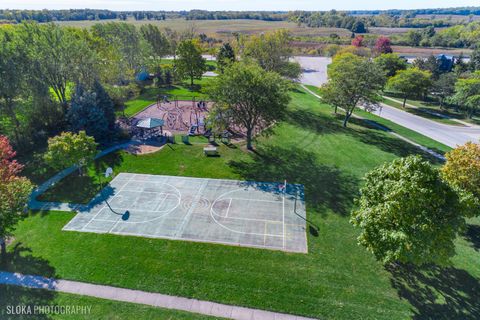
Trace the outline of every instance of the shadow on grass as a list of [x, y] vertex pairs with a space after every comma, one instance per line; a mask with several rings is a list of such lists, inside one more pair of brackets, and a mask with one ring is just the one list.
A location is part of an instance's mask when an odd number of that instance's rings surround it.
[[291, 111], [287, 114], [287, 119], [291, 124], [310, 130], [319, 134], [345, 133], [348, 129], [344, 128], [338, 123], [330, 116], [320, 114], [300, 109], [295, 110]]
[[77, 171], [66, 177], [60, 181], [54, 186], [48, 190], [38, 198], [39, 201], [68, 203], [79, 204], [88, 204], [109, 181], [104, 176], [105, 169], [109, 167], [115, 168], [122, 163], [123, 159], [121, 152], [114, 152], [95, 161], [93, 165], [88, 168], [88, 174], [80, 175]]
[[305, 188], [305, 197], [307, 204], [319, 209], [329, 209], [344, 216], [349, 213], [353, 203], [353, 199], [358, 191], [359, 181], [355, 177], [345, 174], [335, 167], [331, 167], [319, 164], [315, 154], [298, 148], [284, 148], [273, 146], [268, 146], [259, 149], [252, 155], [252, 160], [244, 161], [231, 161], [229, 164], [233, 169], [237, 173], [247, 180], [270, 182], [280, 182], [286, 180], [290, 183], [304, 184]]
[[[7, 315], [7, 306], [24, 306], [29, 307], [33, 310], [34, 306], [40, 306], [51, 305], [54, 301], [57, 295], [55, 291], [37, 289], [33, 289], [10, 285], [0, 285], [0, 319], [51, 319], [46, 315], [12, 315]], [[27, 275], [39, 275], [47, 277], [55, 277], [55, 269], [49, 265], [48, 261], [32, 255], [31, 249], [23, 246], [22, 243], [17, 243], [7, 251], [6, 256], [0, 260], [0, 270], [12, 272], [18, 272]]]
[[464, 270], [451, 267], [447, 268], [442, 268], [435, 266], [421, 268], [417, 268], [412, 266], [398, 265], [386, 268], [392, 275], [391, 284], [397, 290], [400, 297], [407, 300], [412, 306], [414, 315], [413, 319], [460, 319], [464, 320], [475, 319], [480, 319], [480, 281]]
[[471, 225], [469, 224], [464, 234], [464, 238], [471, 243], [473, 248], [477, 251], [480, 251], [480, 225]]

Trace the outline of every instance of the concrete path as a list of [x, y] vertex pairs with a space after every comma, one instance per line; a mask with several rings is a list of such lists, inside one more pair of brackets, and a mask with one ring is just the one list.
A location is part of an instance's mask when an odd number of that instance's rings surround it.
[[37, 276], [27, 275], [0, 271], [0, 284], [9, 285], [48, 290], [66, 293], [75, 294], [111, 300], [147, 305], [157, 307], [184, 311], [217, 317], [240, 320], [312, 320], [312, 319], [299, 316], [278, 313], [211, 302], [142, 291], [106, 286], [66, 280], [59, 280]]
[[[58, 173], [54, 176], [36, 188], [32, 192], [28, 203], [28, 207], [33, 210], [47, 210], [70, 211], [76, 211], [81, 210], [87, 206], [83, 205], [51, 202], [42, 202], [37, 200], [37, 196], [38, 197], [49, 189], [61, 180], [72, 173], [76, 170], [78, 170], [78, 166], [75, 165], [64, 170]], [[142, 143], [139, 141], [132, 140], [111, 147], [104, 150], [95, 156], [95, 160], [117, 150], [123, 149], [133, 145], [138, 145]]]
[[[389, 129], [378, 124], [377, 123], [364, 118], [353, 114], [352, 116], [355, 118], [360, 119], [372, 125], [377, 127], [381, 130], [386, 131], [392, 135], [393, 135], [400, 139], [417, 147], [423, 151], [429, 154], [442, 161], [446, 161], [444, 156], [433, 151], [423, 146], [404, 137], [394, 132], [387, 130]], [[309, 89], [304, 85], [302, 83], [301, 87], [311, 94], [319, 99], [321, 99], [321, 97]]]

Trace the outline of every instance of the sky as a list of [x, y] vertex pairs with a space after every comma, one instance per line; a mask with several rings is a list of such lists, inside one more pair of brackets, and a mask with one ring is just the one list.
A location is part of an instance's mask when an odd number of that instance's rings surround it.
[[326, 10], [335, 9], [339, 10], [380, 9], [407, 9], [472, 6], [480, 6], [479, 0], [403, 0], [399, 1], [385, 0], [337, 0], [333, 1], [321, 0], [84, 0], [80, 1], [76, 0], [0, 0], [0, 8], [5, 9], [54, 9], [87, 8], [118, 10], [173, 10], [175, 11], [197, 9], [212, 10], [276, 10], [280, 11], [287, 10]]

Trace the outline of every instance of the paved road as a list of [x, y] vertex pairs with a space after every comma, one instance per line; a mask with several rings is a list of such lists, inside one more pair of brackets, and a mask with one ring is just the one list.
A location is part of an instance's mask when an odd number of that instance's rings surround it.
[[[381, 109], [376, 112], [377, 115], [415, 131], [451, 147], [455, 147], [458, 145], [462, 145], [469, 141], [480, 142], [480, 126], [474, 126], [468, 127], [452, 126], [443, 124], [414, 115], [387, 105], [383, 105]], [[305, 84], [319, 86], [327, 81], [327, 76], [326, 72], [327, 66], [331, 61], [331, 59], [322, 57], [295, 57], [295, 60], [300, 63], [302, 67], [305, 71], [300, 81]]]
[[311, 57], [297, 56], [293, 59], [301, 65], [304, 72], [301, 78], [300, 77], [300, 82], [304, 84], [311, 85], [319, 86], [327, 82], [327, 67], [331, 62], [331, 58], [323, 57]]
[[384, 118], [392, 121], [405, 127], [415, 131], [433, 139], [453, 148], [458, 145], [462, 145], [469, 141], [480, 142], [480, 127], [466, 127], [446, 125], [411, 114], [393, 107], [382, 104], [382, 107], [374, 113]]

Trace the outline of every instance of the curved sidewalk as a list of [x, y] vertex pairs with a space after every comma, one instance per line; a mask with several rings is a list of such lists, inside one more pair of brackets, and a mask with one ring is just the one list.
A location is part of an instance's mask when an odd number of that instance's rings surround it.
[[157, 307], [184, 311], [222, 318], [241, 320], [312, 320], [314, 319], [304, 317], [261, 310], [216, 303], [212, 302], [173, 296], [136, 290], [119, 288], [110, 286], [98, 285], [81, 282], [65, 280], [59, 280], [37, 276], [6, 272], [0, 271], [0, 284], [18, 286], [37, 289], [42, 289], [60, 292], [87, 296], [117, 301], [147, 305]]
[[[83, 205], [70, 204], [66, 203], [46, 202], [42, 202], [35, 199], [38, 197], [49, 189], [61, 180], [72, 173], [76, 170], [79, 170], [77, 165], [65, 169], [46, 181], [36, 188], [34, 189], [29, 198], [28, 207], [33, 210], [47, 210], [70, 211], [84, 210], [87, 206]], [[122, 149], [126, 148], [132, 145], [137, 145], [141, 143], [138, 141], [133, 140], [110, 147], [104, 150], [96, 155], [95, 159], [100, 158], [112, 152]]]

